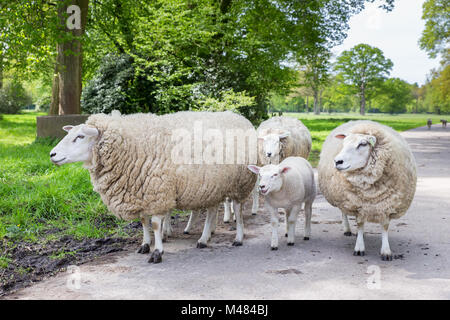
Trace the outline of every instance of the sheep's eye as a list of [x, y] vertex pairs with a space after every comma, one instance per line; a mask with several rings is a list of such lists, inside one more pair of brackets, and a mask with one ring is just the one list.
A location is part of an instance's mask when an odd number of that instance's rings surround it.
[[78, 140], [76, 139], [84, 139], [85, 136], [81, 135], [79, 135], [72, 141], [75, 142]]
[[279, 175], [277, 174], [273, 174], [272, 178], [273, 177], [275, 177]]
[[358, 145], [358, 149], [360, 146], [366, 146], [367, 145], [367, 141], [363, 141], [359, 143], [361, 144]]

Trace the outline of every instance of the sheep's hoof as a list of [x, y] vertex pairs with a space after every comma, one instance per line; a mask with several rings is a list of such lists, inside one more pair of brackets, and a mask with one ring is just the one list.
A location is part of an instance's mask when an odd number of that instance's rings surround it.
[[197, 248], [202, 249], [202, 248], [206, 248], [207, 246], [208, 245], [201, 242], [197, 242]]
[[365, 255], [365, 251], [354, 251], [353, 255], [356, 256], [364, 256]]
[[183, 231], [183, 234], [189, 234], [189, 231]]
[[309, 240], [310, 238], [305, 236], [303, 239], [304, 240]]
[[392, 254], [382, 254], [381, 257], [382, 261], [392, 261], [393, 259]]
[[235, 240], [232, 244], [234, 246], [242, 246], [242, 242], [240, 241]]
[[294, 246], [294, 242], [288, 242], [287, 245], [290, 246]]
[[149, 253], [150, 252], [150, 248], [149, 244], [145, 243], [146, 244], [141, 245], [136, 252], [136, 253], [145, 254]]
[[288, 235], [289, 234], [285, 233], [285, 237], [288, 237]]
[[352, 233], [349, 231], [345, 232], [344, 231], [344, 236], [352, 236]]
[[257, 212], [252, 212], [253, 217], [254, 216], [257, 215]]
[[150, 259], [147, 261], [150, 263], [161, 263], [162, 261], [162, 254], [157, 248], [151, 255]]
[[278, 247], [271, 247], [272, 252], [273, 251], [278, 250]]
[[225, 221], [225, 220], [222, 222], [229, 224], [231, 222], [229, 220]]

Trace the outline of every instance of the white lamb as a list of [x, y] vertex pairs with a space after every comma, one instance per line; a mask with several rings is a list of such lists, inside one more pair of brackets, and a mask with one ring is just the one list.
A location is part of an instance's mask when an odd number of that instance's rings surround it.
[[150, 239], [148, 218], [150, 215], [155, 238], [155, 248], [148, 262], [161, 263], [163, 250], [162, 237], [162, 224], [165, 215], [173, 209], [190, 210], [207, 210], [214, 216], [218, 205], [228, 197], [232, 198], [237, 222], [237, 233], [233, 245], [241, 245], [244, 237], [241, 204], [252, 191], [256, 178], [247, 169], [247, 165], [256, 161], [256, 153], [252, 159], [252, 153], [256, 146], [256, 131], [250, 122], [242, 116], [229, 112], [179, 112], [179, 113], [157, 116], [144, 114], [127, 116], [98, 114], [90, 116], [84, 125], [63, 127], [69, 133], [50, 153], [51, 160], [58, 165], [74, 162], [84, 162], [84, 167], [89, 170], [94, 190], [99, 193], [103, 201], [111, 212], [118, 217], [128, 220], [141, 218], [144, 231], [143, 246], [150, 245]]
[[[312, 141], [310, 133], [306, 126], [299, 120], [293, 117], [283, 116], [276, 116], [262, 122], [257, 129], [258, 141], [258, 165], [275, 164], [279, 163], [288, 157], [302, 157], [307, 159], [311, 151]], [[257, 180], [252, 195], [253, 201], [252, 210], [252, 214], [256, 214], [259, 209], [259, 197], [258, 186], [259, 182]], [[224, 222], [229, 222], [231, 218], [231, 207], [228, 203], [224, 203]]]
[[305, 219], [304, 240], [309, 240], [311, 232], [311, 227], [312, 204], [316, 195], [316, 189], [312, 167], [306, 159], [299, 157], [288, 157], [278, 165], [270, 164], [263, 167], [252, 165], [248, 166], [249, 170], [259, 175], [259, 189], [261, 194], [265, 196], [265, 206], [271, 215], [272, 236], [271, 245], [271, 250], [278, 250], [278, 234], [279, 218], [278, 208], [282, 208], [286, 210], [287, 240], [287, 245], [294, 245], [295, 231], [295, 225], [303, 202], [305, 205]]

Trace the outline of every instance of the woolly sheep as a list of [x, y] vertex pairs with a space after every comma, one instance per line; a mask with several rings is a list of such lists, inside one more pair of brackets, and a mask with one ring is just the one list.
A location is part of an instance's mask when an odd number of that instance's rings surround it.
[[[144, 230], [144, 244], [150, 245], [150, 235], [148, 229], [148, 217], [150, 216], [155, 238], [155, 249], [151, 255], [149, 262], [160, 263], [163, 250], [161, 229], [165, 214], [173, 209], [214, 211], [227, 195], [232, 199], [237, 222], [237, 233], [233, 245], [241, 245], [243, 240], [243, 223], [241, 211], [241, 204], [252, 190], [256, 179], [247, 169], [247, 165], [254, 162], [251, 153], [256, 147], [256, 132], [251, 123], [245, 117], [229, 112], [181, 112], [160, 116], [141, 114], [125, 116], [98, 114], [90, 116], [84, 125], [64, 127], [68, 134], [50, 153], [51, 160], [58, 165], [80, 161], [89, 170], [94, 190], [99, 193], [103, 201], [111, 212], [118, 217], [128, 220], [141, 218]], [[219, 161], [208, 164], [203, 161], [207, 154]], [[247, 144], [241, 145], [238, 139], [248, 136]], [[225, 163], [218, 156], [222, 155], [222, 151], [227, 152]], [[251, 142], [253, 134], [255, 142], [253, 147]], [[234, 145], [234, 139], [237, 135], [238, 143]], [[225, 142], [215, 139], [225, 137]], [[229, 144], [229, 135], [233, 139]], [[200, 134], [200, 140], [195, 138]]]
[[430, 131], [432, 124], [432, 120], [430, 117], [427, 121], [427, 126]]
[[[310, 133], [300, 120], [292, 117], [280, 116], [273, 117], [261, 123], [257, 130], [258, 140], [258, 165], [277, 164], [289, 156], [300, 157], [307, 159], [311, 150], [312, 141]], [[252, 194], [253, 201], [252, 210], [252, 214], [256, 214], [259, 208], [258, 180]], [[229, 211], [225, 210], [224, 221], [229, 221], [230, 217]]]
[[390, 220], [399, 218], [405, 214], [413, 199], [417, 180], [415, 159], [406, 141], [396, 131], [389, 127], [375, 122], [359, 120], [346, 123], [333, 130], [323, 144], [318, 167], [320, 189], [329, 203], [342, 211], [345, 235], [352, 235], [348, 222], [347, 215], [355, 216], [358, 229], [357, 241], [354, 250], [354, 255], [365, 255], [365, 248], [363, 236], [365, 222], [379, 223], [383, 227], [382, 238], [381, 256], [382, 260], [393, 260], [388, 240], [388, 229]]
[[288, 157], [277, 165], [271, 164], [261, 167], [250, 165], [247, 167], [253, 172], [259, 175], [259, 189], [261, 194], [265, 196], [265, 206], [271, 215], [272, 236], [271, 245], [271, 250], [278, 250], [278, 234], [279, 216], [278, 209], [283, 208], [286, 214], [287, 245], [294, 245], [295, 231], [295, 226], [299, 212], [303, 203], [305, 203], [305, 219], [304, 240], [309, 240], [311, 229], [312, 204], [316, 195], [316, 189], [312, 167], [306, 159], [299, 157]]

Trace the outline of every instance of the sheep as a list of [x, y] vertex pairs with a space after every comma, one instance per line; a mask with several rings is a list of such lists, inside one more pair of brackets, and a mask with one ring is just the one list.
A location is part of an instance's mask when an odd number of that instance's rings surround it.
[[347, 217], [348, 215], [355, 216], [358, 229], [357, 238], [354, 250], [354, 255], [365, 255], [365, 248], [363, 236], [365, 222], [377, 223], [382, 226], [382, 234], [381, 259], [385, 261], [392, 261], [392, 255], [388, 239], [388, 231], [390, 220], [399, 218], [405, 214], [413, 199], [415, 192], [417, 179], [415, 159], [406, 141], [396, 131], [389, 127], [372, 121], [362, 120], [348, 122], [333, 130], [323, 144], [318, 167], [319, 179], [319, 187], [328, 202], [342, 211], [345, 235], [350, 236], [351, 232]]
[[[142, 114], [123, 116], [99, 114], [91, 115], [85, 124], [63, 127], [69, 133], [50, 153], [51, 161], [57, 165], [74, 162], [82, 162], [89, 171], [94, 190], [100, 194], [101, 198], [112, 214], [126, 220], [141, 218], [144, 234], [141, 250], [145, 254], [146, 246], [150, 246], [149, 215], [155, 239], [155, 247], [148, 262], [157, 263], [162, 261], [163, 248], [161, 231], [164, 216], [173, 209], [188, 210], [207, 210], [213, 216], [218, 205], [227, 196], [232, 199], [237, 222], [234, 246], [242, 245], [244, 235], [241, 204], [252, 191], [256, 178], [247, 169], [247, 165], [256, 161], [256, 131], [250, 122], [240, 115], [230, 112], [190, 112], [186, 111], [160, 116]], [[205, 226], [208, 235], [210, 226]], [[233, 142], [237, 136], [237, 145]]]
[[430, 117], [427, 121], [428, 130], [430, 130], [432, 125], [432, 120]]
[[442, 123], [442, 127], [445, 128], [446, 128], [447, 124], [447, 120], [443, 119], [441, 119], [440, 122]]
[[271, 164], [260, 167], [253, 165], [248, 166], [249, 170], [258, 175], [260, 180], [259, 187], [261, 194], [265, 196], [265, 206], [271, 215], [272, 236], [271, 243], [271, 250], [278, 250], [278, 226], [279, 222], [278, 215], [278, 208], [283, 208], [286, 212], [287, 240], [287, 245], [294, 245], [295, 231], [295, 226], [302, 203], [305, 203], [305, 219], [304, 240], [309, 240], [311, 232], [311, 226], [312, 204], [316, 195], [316, 189], [312, 167], [306, 159], [299, 157], [288, 157], [277, 165]]
[[[312, 141], [310, 133], [300, 120], [292, 117], [273, 117], [261, 123], [257, 130], [258, 140], [258, 165], [272, 164], [276, 164], [291, 156], [297, 156], [307, 159], [311, 150]], [[256, 214], [259, 209], [259, 197], [258, 186], [259, 182], [257, 181], [252, 194], [253, 201], [252, 208], [252, 214]], [[230, 217], [225, 210], [224, 219], [225, 222], [229, 221]]]

